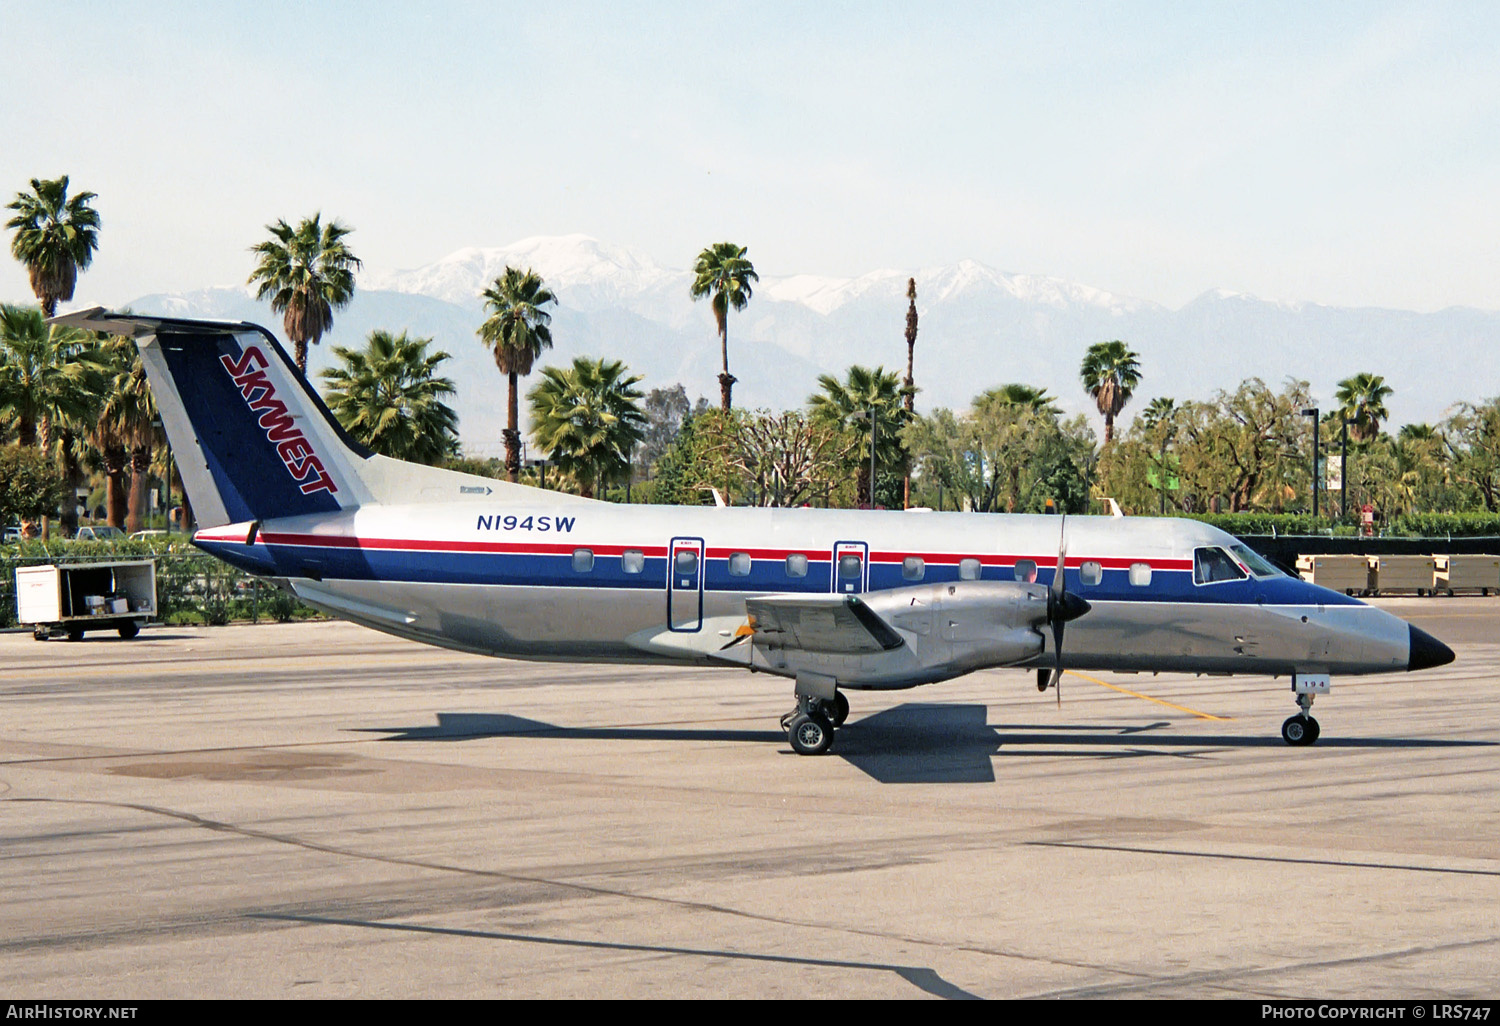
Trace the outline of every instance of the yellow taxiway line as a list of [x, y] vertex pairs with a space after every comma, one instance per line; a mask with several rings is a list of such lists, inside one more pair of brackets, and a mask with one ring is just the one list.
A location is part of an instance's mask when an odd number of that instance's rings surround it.
[[1064, 671], [1069, 674], [1098, 685], [1133, 697], [1155, 703], [1169, 708], [1187, 713], [1195, 717], [1208, 720], [1225, 721], [1234, 718], [1215, 715], [1178, 705], [1133, 691], [1075, 671]]

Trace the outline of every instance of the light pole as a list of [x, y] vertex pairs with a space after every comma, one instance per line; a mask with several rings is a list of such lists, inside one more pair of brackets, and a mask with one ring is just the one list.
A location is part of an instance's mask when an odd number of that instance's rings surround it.
[[1319, 408], [1301, 409], [1301, 415], [1310, 416], [1313, 420], [1312, 480], [1312, 516], [1316, 519], [1319, 511], [1318, 494], [1319, 488], [1318, 471], [1320, 435]]

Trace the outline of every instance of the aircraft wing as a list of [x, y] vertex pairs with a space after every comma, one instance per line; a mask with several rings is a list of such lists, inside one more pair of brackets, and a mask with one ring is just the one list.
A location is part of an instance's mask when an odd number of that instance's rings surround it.
[[806, 596], [777, 596], [747, 600], [746, 607], [756, 644], [828, 653], [876, 653], [901, 647], [904, 643], [900, 635], [856, 595], [810, 595]]

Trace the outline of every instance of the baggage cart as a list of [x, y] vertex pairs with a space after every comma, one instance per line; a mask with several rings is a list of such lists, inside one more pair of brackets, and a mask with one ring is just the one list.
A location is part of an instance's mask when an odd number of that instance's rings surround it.
[[16, 568], [17, 617], [21, 623], [32, 627], [35, 639], [44, 640], [59, 632], [71, 640], [79, 640], [89, 631], [115, 630], [124, 640], [137, 636], [141, 626], [157, 612], [155, 560], [45, 565]]

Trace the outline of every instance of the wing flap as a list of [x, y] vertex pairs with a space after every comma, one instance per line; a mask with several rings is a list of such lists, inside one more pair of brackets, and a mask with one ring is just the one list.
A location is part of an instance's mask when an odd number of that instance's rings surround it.
[[749, 599], [745, 605], [754, 631], [753, 641], [757, 644], [827, 653], [876, 653], [901, 647], [904, 643], [900, 635], [856, 595], [819, 595], [815, 596], [786, 596]]

